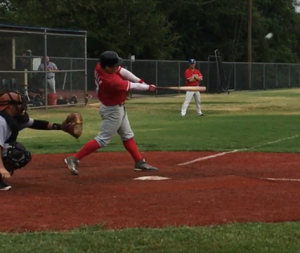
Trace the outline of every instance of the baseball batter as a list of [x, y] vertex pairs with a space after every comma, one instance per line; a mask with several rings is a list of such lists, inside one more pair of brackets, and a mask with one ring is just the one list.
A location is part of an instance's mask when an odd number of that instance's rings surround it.
[[[189, 59], [189, 68], [186, 69], [185, 74], [184, 72], [186, 82], [185, 85], [188, 86], [199, 86], [199, 81], [203, 81], [203, 76], [199, 70], [195, 68], [195, 63], [197, 62], [193, 59]], [[198, 115], [200, 116], [204, 116], [204, 115], [201, 110], [200, 102], [201, 102], [200, 92], [187, 91], [186, 94], [185, 100], [182, 106], [181, 111], [181, 115], [183, 118], [186, 114], [187, 109], [192, 98], [194, 95], [196, 106], [196, 110]]]
[[[55, 84], [56, 86], [55, 79], [55, 72], [59, 70], [58, 69], [55, 63], [51, 62], [49, 57], [47, 55], [46, 60], [47, 65], [46, 67], [48, 72], [47, 73], [47, 84], [49, 88], [49, 92], [54, 93], [55, 95], [56, 91]], [[39, 65], [38, 70], [39, 71], [45, 71], [44, 62], [43, 62]]]
[[30, 118], [26, 112], [26, 99], [16, 92], [7, 92], [0, 95], [0, 153], [1, 151], [0, 159], [0, 191], [5, 191], [10, 190], [13, 188], [3, 180], [10, 177], [13, 174], [15, 170], [25, 167], [31, 160], [31, 154], [22, 144], [17, 142], [17, 138], [20, 131], [26, 128], [29, 128], [39, 130], [62, 130], [70, 134], [75, 137], [72, 130], [73, 126], [69, 125], [65, 121], [61, 124], [48, 122], [43, 120], [37, 120]]
[[95, 82], [97, 89], [97, 96], [100, 102], [101, 106], [99, 113], [101, 117], [102, 121], [98, 135], [92, 140], [86, 143], [79, 152], [72, 156], [68, 157], [64, 160], [70, 171], [75, 175], [79, 175], [78, 168], [77, 168], [80, 160], [99, 149], [107, 146], [115, 133], [118, 133], [122, 140], [125, 148], [130, 154], [135, 162], [134, 169], [136, 171], [158, 171], [158, 169], [148, 164], [142, 157], [138, 149], [134, 139], [134, 135], [128, 119], [124, 104], [127, 97], [127, 93], [130, 89], [144, 91], [156, 92], [156, 86], [151, 84], [149, 85], [129, 71], [121, 67], [123, 59], [119, 57], [117, 53], [112, 51], [105, 51], [100, 56], [99, 63], [96, 65], [94, 74], [95, 76]]

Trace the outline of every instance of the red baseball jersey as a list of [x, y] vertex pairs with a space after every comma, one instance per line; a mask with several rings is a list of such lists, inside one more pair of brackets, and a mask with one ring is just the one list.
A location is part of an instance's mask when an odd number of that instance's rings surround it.
[[127, 97], [127, 92], [130, 88], [130, 82], [126, 80], [122, 79], [122, 78], [119, 73], [121, 69], [121, 67], [119, 67], [115, 73], [111, 74], [104, 72], [101, 68], [100, 63], [98, 63], [95, 68], [95, 73], [94, 71], [95, 79], [95, 83], [98, 89], [98, 91], [97, 96], [101, 103], [107, 106], [120, 105], [124, 103]]
[[186, 80], [194, 76], [195, 74], [198, 77], [202, 77], [202, 76], [201, 72], [197, 69], [193, 69], [187, 68], [189, 69], [186, 69], [185, 73], [184, 73], [186, 81], [185, 85], [188, 86], [197, 86], [199, 85], [199, 81], [189, 82], [190, 81]]

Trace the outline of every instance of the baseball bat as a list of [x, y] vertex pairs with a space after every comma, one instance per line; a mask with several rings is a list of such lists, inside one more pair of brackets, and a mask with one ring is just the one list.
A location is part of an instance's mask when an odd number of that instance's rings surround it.
[[176, 90], [177, 91], [195, 91], [204, 92], [206, 91], [206, 87], [204, 86], [184, 86], [180, 87], [155, 87], [158, 89]]

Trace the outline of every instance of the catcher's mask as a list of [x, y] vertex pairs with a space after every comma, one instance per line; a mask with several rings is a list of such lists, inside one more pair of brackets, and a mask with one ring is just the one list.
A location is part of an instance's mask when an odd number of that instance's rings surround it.
[[1, 94], [0, 97], [0, 111], [4, 111], [9, 105], [14, 105], [18, 114], [19, 115], [23, 115], [27, 108], [27, 102], [25, 98], [19, 93], [15, 91], [9, 91], [11, 92], [6, 92]]

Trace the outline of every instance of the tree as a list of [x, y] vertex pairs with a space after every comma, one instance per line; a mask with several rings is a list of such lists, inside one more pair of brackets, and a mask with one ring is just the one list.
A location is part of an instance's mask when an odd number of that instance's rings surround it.
[[[88, 31], [88, 57], [97, 57], [102, 50], [115, 50], [122, 56], [126, 58], [132, 53], [141, 59], [181, 59], [194, 58], [205, 61], [217, 48], [222, 54], [225, 61], [247, 61], [247, 0], [118, 0], [47, 0], [43, 1], [37, 0], [5, 0], [0, 7], [1, 21], [7, 23], [14, 23], [22, 25], [30, 25], [57, 28], [79, 29]], [[298, 0], [276, 0], [276, 5], [273, 0], [253, 0], [253, 20], [252, 37], [253, 61], [260, 62], [299, 62], [300, 36], [298, 29], [300, 22], [299, 14], [295, 10], [295, 6], [299, 5]], [[264, 36], [269, 32], [274, 32], [274, 37], [270, 40], [265, 40]]]
[[21, 25], [30, 25], [57, 28], [79, 29], [88, 31], [88, 51], [90, 57], [98, 56], [101, 51], [106, 50], [114, 50], [120, 53], [123, 57], [127, 57], [129, 53], [134, 53], [137, 57], [158, 58], [164, 59], [172, 57], [173, 52], [176, 51], [176, 44], [179, 38], [178, 34], [170, 32], [172, 24], [168, 20], [164, 13], [156, 10], [157, 0], [106, 0], [102, 1], [92, 0], [79, 0], [75, 1], [67, 0], [54, 0], [50, 1], [28, 0], [11, 0], [13, 10], [6, 14], [6, 20], [10, 20]]

